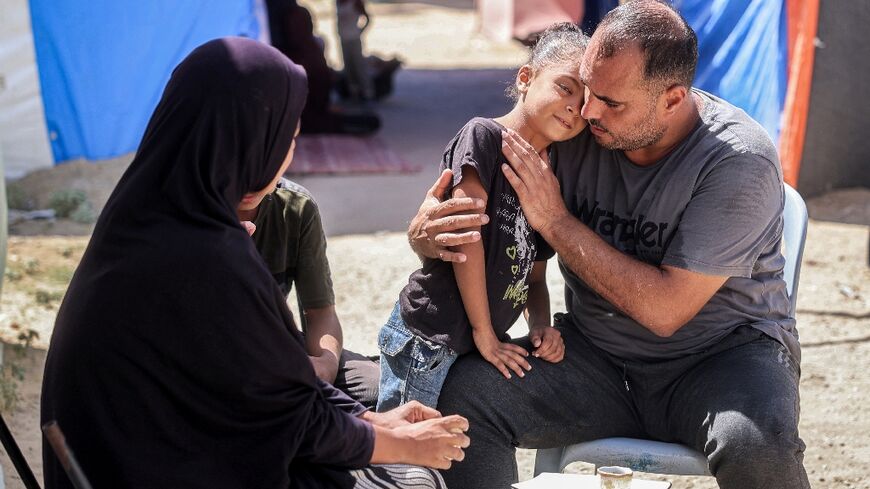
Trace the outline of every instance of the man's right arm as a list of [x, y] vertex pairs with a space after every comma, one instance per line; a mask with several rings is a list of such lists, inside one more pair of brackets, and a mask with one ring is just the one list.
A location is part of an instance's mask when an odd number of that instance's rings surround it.
[[451, 247], [480, 241], [480, 232], [472, 229], [488, 223], [489, 218], [485, 213], [485, 202], [481, 199], [465, 197], [442, 200], [452, 181], [452, 171], [444, 170], [435, 183], [429, 190], [415, 217], [411, 220], [408, 231], [408, 239], [411, 247], [421, 260], [426, 257], [450, 262], [463, 263], [467, 257], [462, 253], [454, 251]]
[[559, 255], [561, 262], [603, 298], [640, 324], [658, 336], [669, 337], [696, 315], [728, 278], [728, 275], [707, 274], [667, 265], [658, 266], [641, 261], [613, 247], [569, 212], [562, 197], [558, 181], [546, 162], [526, 143], [510, 134], [505, 134], [504, 154], [511, 165], [502, 165], [505, 176], [516, 191], [524, 213], [529, 223]]

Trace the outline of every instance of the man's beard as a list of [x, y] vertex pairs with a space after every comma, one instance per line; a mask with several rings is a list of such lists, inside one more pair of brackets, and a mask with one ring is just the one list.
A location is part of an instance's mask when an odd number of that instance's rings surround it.
[[623, 134], [614, 134], [604, 127], [595, 119], [591, 119], [587, 122], [593, 126], [603, 129], [610, 136], [610, 140], [602, 140], [602, 137], [596, 135], [596, 140], [602, 147], [612, 150], [621, 150], [627, 152], [635, 151], [655, 144], [663, 138], [666, 128], [657, 124], [651, 111], [644, 119], [639, 126], [627, 133]]

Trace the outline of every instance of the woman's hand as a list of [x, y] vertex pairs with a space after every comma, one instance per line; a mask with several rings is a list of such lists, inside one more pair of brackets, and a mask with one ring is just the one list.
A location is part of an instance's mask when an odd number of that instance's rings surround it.
[[531, 328], [529, 334], [529, 338], [534, 348], [532, 355], [552, 363], [557, 363], [563, 360], [565, 352], [564, 340], [561, 337], [561, 333], [555, 328], [548, 326], [541, 326], [539, 327]]
[[496, 367], [507, 379], [511, 378], [510, 370], [512, 370], [520, 377], [525, 377], [525, 371], [531, 370], [531, 366], [526, 359], [528, 352], [523, 348], [517, 345], [499, 341], [491, 329], [474, 328], [472, 333], [475, 345], [483, 358]]
[[436, 410], [426, 406], [417, 401], [411, 401], [387, 412], [379, 413], [368, 411], [359, 416], [374, 425], [389, 428], [395, 428], [411, 424], [430, 419], [440, 418], [441, 414]]
[[256, 229], [256, 225], [253, 222], [249, 221], [240, 221], [241, 225], [245, 228], [249, 235], [249, 237], [253, 235]]
[[375, 446], [371, 463], [406, 463], [445, 470], [450, 468], [453, 461], [460, 461], [464, 459], [464, 448], [469, 445], [470, 439], [464, 434], [468, 429], [468, 421], [461, 416], [452, 415], [445, 417], [434, 418], [390, 429], [375, 426]]

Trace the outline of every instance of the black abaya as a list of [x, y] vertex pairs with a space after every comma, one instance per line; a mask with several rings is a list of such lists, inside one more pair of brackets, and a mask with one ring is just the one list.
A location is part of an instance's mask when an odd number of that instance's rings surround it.
[[[136, 157], [111, 196], [68, 290], [57, 319], [47, 359], [42, 396], [42, 421], [57, 420], [94, 488], [244, 488], [345, 487], [353, 483], [345, 470], [369, 463], [374, 441], [371, 426], [357, 418], [364, 408], [316, 378], [284, 299], [235, 214], [242, 195], [265, 188], [277, 173], [289, 149], [306, 97], [305, 73], [276, 50], [253, 40], [229, 38], [209, 42], [195, 50], [176, 68], [151, 119]], [[43, 457], [47, 489], [72, 487], [47, 445]]]

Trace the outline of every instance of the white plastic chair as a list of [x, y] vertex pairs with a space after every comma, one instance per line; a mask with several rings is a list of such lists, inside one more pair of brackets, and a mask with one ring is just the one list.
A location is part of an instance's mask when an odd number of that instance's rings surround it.
[[[589, 463], [596, 466], [615, 465], [629, 467], [637, 471], [674, 475], [710, 475], [706, 457], [701, 453], [684, 445], [650, 440], [627, 438], [607, 438], [561, 447], [537, 450], [534, 475], [546, 472], [560, 473], [568, 464], [579, 461]], [[783, 240], [783, 252], [785, 263], [783, 274], [790, 303], [790, 311], [792, 318], [795, 312], [801, 261], [805, 243], [808, 218], [805, 203], [797, 191], [784, 183]]]

